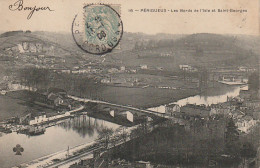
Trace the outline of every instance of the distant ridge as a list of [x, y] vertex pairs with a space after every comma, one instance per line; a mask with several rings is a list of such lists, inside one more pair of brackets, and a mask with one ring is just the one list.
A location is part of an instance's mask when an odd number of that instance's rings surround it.
[[1, 34], [0, 37], [0, 38], [3, 37], [15, 36], [16, 35], [26, 33], [31, 33], [31, 31], [29, 30], [25, 31], [21, 30], [16, 30], [18, 31], [9, 31]]

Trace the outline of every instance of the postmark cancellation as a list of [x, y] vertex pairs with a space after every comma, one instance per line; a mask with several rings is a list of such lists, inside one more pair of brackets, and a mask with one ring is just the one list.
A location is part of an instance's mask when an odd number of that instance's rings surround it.
[[100, 55], [105, 53], [110, 52], [118, 45], [121, 39], [123, 32], [123, 25], [120, 14], [120, 5], [96, 4], [85, 4], [83, 7], [83, 12], [76, 15], [73, 21], [72, 26], [72, 33], [74, 40], [79, 47], [83, 50], [89, 53], [94, 54]]

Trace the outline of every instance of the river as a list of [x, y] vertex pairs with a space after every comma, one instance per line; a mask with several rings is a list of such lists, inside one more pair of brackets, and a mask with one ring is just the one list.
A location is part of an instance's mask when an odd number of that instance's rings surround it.
[[[179, 106], [183, 106], [187, 104], [195, 104], [199, 105], [203, 104], [208, 105], [226, 102], [227, 101], [227, 97], [235, 97], [239, 95], [240, 90], [247, 90], [248, 88], [248, 86], [229, 86], [231, 87], [221, 88], [217, 88], [217, 90], [212, 90], [212, 89], [199, 95], [193, 96], [176, 101], [178, 102], [173, 102], [169, 104], [178, 104]], [[158, 112], [165, 113], [165, 105], [161, 105], [161, 106], [149, 108], [148, 110], [150, 110]]]
[[[81, 115], [70, 119], [64, 120], [64, 122], [52, 127], [47, 128], [45, 133], [43, 135], [33, 136], [29, 136], [22, 134], [18, 134], [14, 132], [10, 134], [5, 134], [0, 137], [0, 142], [1, 146], [0, 151], [0, 167], [3, 168], [11, 167], [26, 162], [33, 160], [52, 153], [66, 149], [69, 147], [73, 147], [84, 143], [88, 143], [94, 141], [98, 136], [98, 132], [103, 128], [111, 128], [115, 130], [119, 125], [109, 122], [89, 117], [85, 115]], [[22, 152], [22, 155], [15, 155], [12, 148], [19, 144], [24, 148], [24, 152]]]
[[[119, 127], [119, 125], [109, 122], [102, 120], [92, 118], [85, 115], [81, 115], [76, 117], [65, 120], [64, 122], [52, 127], [46, 129], [45, 134], [37, 136], [29, 136], [22, 134], [13, 133], [9, 134], [3, 134], [0, 138], [0, 142], [1, 146], [0, 151], [0, 162], [1, 168], [5, 168], [10, 167], [39, 158], [43, 156], [63, 150], [68, 148], [68, 146], [72, 147], [76, 146], [80, 144], [87, 143], [94, 141], [98, 136], [99, 130], [105, 127], [115, 129]], [[232, 86], [220, 88], [217, 90], [210, 90], [200, 95], [193, 96], [174, 102], [182, 106], [188, 103], [204, 104], [208, 105], [227, 101], [227, 96], [232, 97], [238, 96], [241, 89], [247, 89], [247, 87], [241, 88], [238, 86]], [[21, 156], [14, 153], [12, 148], [19, 144], [25, 149]], [[165, 106], [164, 105], [148, 109], [164, 113], [165, 111]]]

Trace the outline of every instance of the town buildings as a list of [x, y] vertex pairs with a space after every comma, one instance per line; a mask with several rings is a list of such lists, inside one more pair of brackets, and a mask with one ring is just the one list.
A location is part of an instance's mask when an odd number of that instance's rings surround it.
[[177, 113], [180, 113], [180, 106], [176, 104], [169, 104], [171, 105], [166, 105], [165, 107], [165, 111], [166, 115], [173, 116], [177, 115]]

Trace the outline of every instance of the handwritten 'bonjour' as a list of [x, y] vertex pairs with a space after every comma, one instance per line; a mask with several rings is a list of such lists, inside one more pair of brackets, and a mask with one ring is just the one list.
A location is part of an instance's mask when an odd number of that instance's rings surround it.
[[19, 0], [17, 1], [13, 4], [9, 5], [9, 10], [14, 11], [30, 11], [30, 12], [27, 17], [28, 20], [31, 19], [32, 15], [33, 17], [34, 12], [45, 11], [55, 11], [51, 9], [50, 8], [49, 6], [41, 7], [36, 6], [28, 7], [24, 7], [23, 2], [23, 0]]

